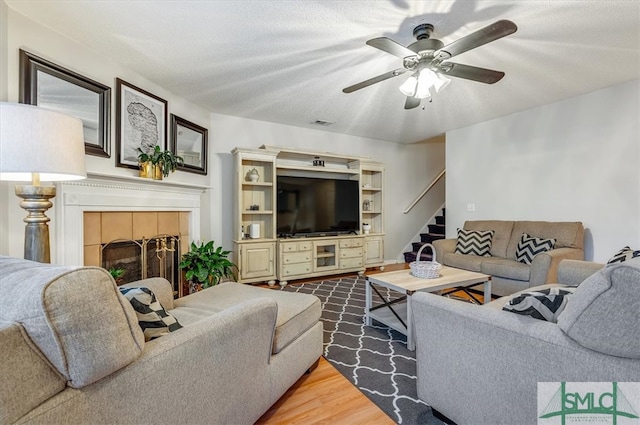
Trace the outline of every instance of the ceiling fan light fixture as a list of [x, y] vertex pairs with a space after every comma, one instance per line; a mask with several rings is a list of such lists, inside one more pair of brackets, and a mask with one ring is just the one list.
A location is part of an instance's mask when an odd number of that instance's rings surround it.
[[431, 89], [438, 92], [446, 87], [450, 83], [450, 79], [447, 78], [440, 74], [435, 72], [428, 68], [424, 68], [411, 75], [399, 88], [404, 95], [421, 99], [430, 98], [432, 94]]

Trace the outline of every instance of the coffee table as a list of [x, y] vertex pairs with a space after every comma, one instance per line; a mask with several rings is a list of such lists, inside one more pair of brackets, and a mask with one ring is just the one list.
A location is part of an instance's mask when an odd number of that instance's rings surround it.
[[[410, 269], [405, 269], [375, 274], [366, 277], [365, 324], [370, 327], [373, 319], [407, 336], [407, 348], [411, 351], [415, 350], [415, 341], [413, 329], [411, 310], [411, 295], [417, 291], [433, 292], [455, 288], [467, 288], [483, 284], [484, 294], [484, 303], [491, 301], [491, 276], [485, 274], [444, 266], [440, 269], [440, 277], [431, 279], [418, 278], [412, 275]], [[373, 284], [388, 288], [404, 295], [394, 299], [386, 299], [373, 285]], [[384, 301], [381, 305], [373, 306], [372, 299], [373, 291]]]

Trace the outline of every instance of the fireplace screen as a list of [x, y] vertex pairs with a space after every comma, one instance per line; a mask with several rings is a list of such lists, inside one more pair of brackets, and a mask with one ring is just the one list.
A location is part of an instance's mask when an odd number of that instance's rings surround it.
[[180, 248], [179, 237], [162, 234], [148, 239], [144, 238], [140, 240], [117, 240], [101, 245], [101, 266], [108, 270], [120, 269], [124, 272], [116, 281], [118, 285], [152, 277], [164, 277], [172, 284], [175, 296], [183, 296], [179, 292], [181, 287], [179, 270]]

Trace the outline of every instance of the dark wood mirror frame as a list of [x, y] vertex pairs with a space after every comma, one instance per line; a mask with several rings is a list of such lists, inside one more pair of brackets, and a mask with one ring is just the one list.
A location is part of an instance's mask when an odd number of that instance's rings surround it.
[[[38, 106], [38, 72], [42, 72], [60, 80], [95, 93], [96, 97], [96, 109], [95, 113], [97, 118], [96, 137], [95, 143], [88, 142], [85, 137], [85, 154], [109, 158], [110, 154], [111, 102], [111, 88], [105, 85], [90, 79], [75, 72], [62, 67], [52, 62], [20, 49], [20, 71], [19, 102]], [[76, 117], [82, 120], [82, 117], [75, 115], [63, 107], [55, 109]], [[80, 105], [69, 105], [69, 110]]]
[[[172, 114], [171, 115], [171, 151], [176, 155], [182, 156], [184, 160], [184, 165], [178, 166], [178, 170], [206, 175], [207, 171], [208, 130], [205, 128]], [[189, 158], [189, 154], [184, 152], [184, 149], [180, 149], [180, 140], [181, 136], [180, 131], [188, 130], [199, 135], [200, 140], [196, 142], [197, 147], [194, 152], [199, 154], [200, 159], [199, 163], [195, 163]]]

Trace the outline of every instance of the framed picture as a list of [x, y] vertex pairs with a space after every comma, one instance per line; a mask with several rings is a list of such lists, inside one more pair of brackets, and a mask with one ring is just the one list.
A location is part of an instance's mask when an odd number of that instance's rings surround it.
[[208, 130], [171, 113], [171, 150], [175, 155], [183, 157], [184, 165], [178, 166], [179, 170], [206, 175], [207, 173], [207, 158]]
[[36, 105], [70, 115], [82, 120], [83, 126], [86, 154], [110, 158], [110, 126], [111, 88], [21, 49], [19, 53], [20, 59], [20, 77], [19, 98], [21, 103]]
[[139, 149], [146, 153], [152, 152], [157, 144], [163, 150], [167, 149], [166, 137], [167, 131], [167, 101], [117, 78], [116, 83], [116, 143], [117, 157], [116, 166], [137, 169]]

